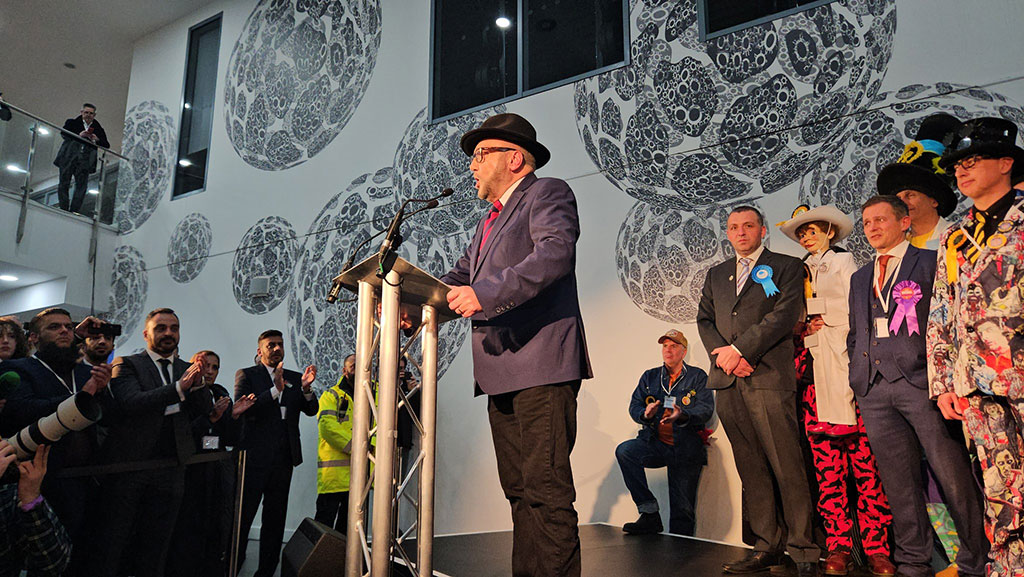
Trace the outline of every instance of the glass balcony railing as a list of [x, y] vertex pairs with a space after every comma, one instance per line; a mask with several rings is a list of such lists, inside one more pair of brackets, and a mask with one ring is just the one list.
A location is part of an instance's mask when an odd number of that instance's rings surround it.
[[[117, 152], [96, 146], [75, 134], [62, 130], [60, 126], [50, 122], [10, 103], [3, 104], [11, 112], [9, 120], [4, 121], [6, 114], [0, 115], [0, 191], [26, 196], [28, 201], [62, 209], [58, 193], [61, 170], [53, 163], [66, 139], [77, 148], [76, 153], [84, 156], [83, 162], [86, 166], [85, 192], [80, 207], [73, 207], [78, 182], [71, 176], [68, 191], [68, 205], [63, 210], [77, 209], [77, 213], [105, 224], [113, 224], [119, 167], [128, 160]], [[88, 173], [90, 148], [96, 148], [96, 170]]]

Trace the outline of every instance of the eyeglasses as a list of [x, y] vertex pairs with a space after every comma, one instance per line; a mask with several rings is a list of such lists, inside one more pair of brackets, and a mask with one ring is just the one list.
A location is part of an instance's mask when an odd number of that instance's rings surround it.
[[483, 147], [474, 151], [472, 157], [477, 163], [482, 163], [484, 158], [488, 153], [493, 152], [498, 152], [513, 151], [518, 150], [514, 148], [502, 147]]
[[954, 171], [958, 169], [970, 170], [975, 167], [980, 160], [988, 159], [989, 157], [981, 155], [973, 155], [962, 159], [952, 164], [950, 168]]

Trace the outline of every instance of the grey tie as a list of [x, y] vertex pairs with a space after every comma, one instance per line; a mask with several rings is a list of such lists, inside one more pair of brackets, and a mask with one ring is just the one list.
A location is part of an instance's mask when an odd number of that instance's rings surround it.
[[736, 293], [738, 296], [749, 276], [750, 270], [751, 259], [747, 258], [740, 258], [739, 261], [741, 267], [736, 280]]

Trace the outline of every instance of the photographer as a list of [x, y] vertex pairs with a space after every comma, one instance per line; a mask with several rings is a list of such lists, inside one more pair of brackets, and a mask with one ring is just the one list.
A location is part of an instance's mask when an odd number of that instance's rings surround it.
[[[20, 379], [20, 385], [11, 393], [4, 411], [2, 436], [7, 437], [55, 412], [61, 402], [79, 392], [89, 393], [99, 400], [105, 412], [114, 404], [107, 387], [111, 374], [111, 366], [104, 364], [90, 367], [78, 362], [79, 348], [76, 339], [96, 332], [104, 324], [92, 316], [75, 326], [67, 310], [50, 307], [38, 313], [29, 324], [29, 332], [36, 340], [38, 349], [35, 354], [27, 358], [8, 361], [3, 364], [4, 371], [14, 371]], [[49, 465], [51, 473], [43, 484], [42, 492], [66, 528], [73, 542], [80, 544], [86, 535], [87, 505], [95, 499], [95, 482], [89, 477], [64, 477], [60, 474], [66, 469], [93, 464], [93, 459], [98, 447], [97, 427], [93, 426], [81, 431], [72, 432], [53, 445]]]
[[[47, 462], [50, 449], [46, 446], [40, 446], [33, 460], [15, 465], [16, 456], [13, 448], [5, 440], [0, 440], [0, 577], [16, 577], [25, 569], [35, 576], [57, 576], [62, 574], [70, 561], [71, 543], [63, 526], [40, 493], [41, 484], [47, 470]], [[9, 468], [12, 475], [7, 474]]]

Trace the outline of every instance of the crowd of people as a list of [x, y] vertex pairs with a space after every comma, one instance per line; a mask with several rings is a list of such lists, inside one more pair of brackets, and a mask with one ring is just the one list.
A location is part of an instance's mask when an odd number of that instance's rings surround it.
[[[1015, 145], [1017, 128], [1001, 118], [959, 119], [941, 113], [925, 119], [899, 159], [880, 171], [876, 194], [861, 206], [863, 234], [876, 255], [860, 269], [840, 243], [854, 234], [854, 222], [834, 206], [799, 207], [779, 229], [807, 252], [801, 259], [768, 250], [763, 243], [769, 229], [757, 208], [739, 205], [728, 214], [726, 236], [737, 255], [709, 269], [700, 296], [696, 329], [712, 361], [708, 371], [684, 363], [689, 343], [680, 330], [659, 336], [662, 364], [642, 373], [627, 410], [641, 431], [614, 453], [640, 517], [622, 528], [632, 534], [656, 533], [665, 528], [644, 469], [668, 468], [670, 533], [693, 535], [697, 525], [697, 485], [707, 460], [708, 422], [716, 411], [732, 446], [752, 552], [721, 567], [725, 573], [849, 574], [860, 549], [873, 576], [932, 576], [932, 528], [926, 507], [925, 478], [936, 478], [956, 529], [956, 574], [1007, 577], [1024, 574], [1022, 401], [1024, 389], [1024, 192], [1012, 187], [1024, 179], [1024, 150]], [[292, 469], [301, 463], [300, 415], [316, 416], [319, 430], [316, 520], [344, 532], [347, 516], [355, 357], [345, 358], [342, 378], [317, 399], [312, 391], [317, 369], [285, 370], [283, 334], [272, 329], [258, 336], [255, 364], [237, 372], [233, 395], [216, 383], [221, 361], [214, 351], [200, 351], [188, 363], [178, 357], [179, 321], [172, 309], [160, 308], [145, 317], [145, 352], [109, 360], [114, 341], [92, 316], [76, 325], [64, 309], [46, 309], [31, 319], [26, 337], [16, 319], [0, 318], [0, 385], [11, 370], [21, 383], [0, 402], [0, 436], [6, 437], [52, 412], [73, 394], [92, 395], [103, 408], [102, 425], [71, 433], [19, 466], [21, 473], [0, 491], [0, 521], [18, 527], [0, 547], [24, 547], [16, 562], [28, 566], [38, 547], [70, 556], [70, 575], [225, 574], [235, 461], [202, 457], [232, 446], [246, 449], [239, 558], [259, 504], [263, 512], [257, 575], [271, 576], [279, 562]], [[582, 381], [592, 376], [577, 292], [575, 246], [580, 232], [575, 196], [565, 181], [533, 174], [551, 158], [526, 118], [505, 112], [491, 117], [461, 138], [480, 197], [493, 205], [454, 268], [445, 275], [450, 310], [471, 320], [475, 393], [485, 395], [500, 480], [513, 520], [512, 573], [516, 576], [579, 576], [581, 554], [570, 457], [576, 438], [576, 400]], [[972, 203], [961, 220], [948, 221], [958, 202], [953, 185]], [[402, 389], [412, 394], [419, 385], [402, 370]], [[0, 464], [12, 462], [11, 449], [0, 444]], [[816, 523], [825, 534], [823, 552], [813, 534]], [[398, 431], [406, 457], [412, 435]]]

